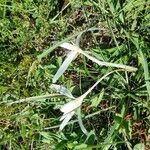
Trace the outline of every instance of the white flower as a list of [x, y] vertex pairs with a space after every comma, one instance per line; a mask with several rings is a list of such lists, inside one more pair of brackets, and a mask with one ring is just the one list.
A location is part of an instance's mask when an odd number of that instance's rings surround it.
[[[51, 89], [52, 88], [58, 92], [70, 98], [71, 98], [75, 99], [67, 103], [61, 107], [60, 111], [63, 112], [63, 116], [60, 118], [60, 122], [61, 120], [62, 122], [60, 126], [60, 130], [62, 130], [67, 124], [72, 117], [75, 113], [76, 109], [77, 109], [81, 106], [84, 99], [98, 84], [99, 83], [109, 75], [117, 71], [124, 71], [122, 70], [116, 70], [112, 71], [106, 74], [102, 77], [91, 87], [82, 95], [80, 97], [76, 98], [73, 96], [72, 95], [70, 91], [63, 86], [54, 84], [51, 85]], [[80, 121], [79, 118], [78, 118], [80, 126], [81, 127], [83, 132], [85, 131], [82, 125], [83, 125], [80, 118]]]
[[82, 50], [79, 46], [70, 44], [71, 43], [64, 42], [66, 43], [61, 44], [60, 47], [62, 47], [72, 51], [73, 53], [73, 51], [79, 54], [83, 54], [85, 56], [89, 59], [101, 66], [104, 66], [113, 67], [125, 69], [127, 71], [132, 71], [130, 72], [135, 71], [137, 70], [137, 68], [121, 64], [119, 64], [108, 62], [103, 61], [99, 60], [96, 58], [90, 55], [86, 52]]
[[[108, 75], [110, 74], [110, 73], [105, 75], [97, 81], [92, 87], [87, 90], [84, 94], [77, 98], [73, 98], [75, 99], [67, 103], [61, 107], [60, 111], [63, 112], [63, 116], [60, 119], [61, 122], [63, 119], [63, 121], [60, 126], [60, 130], [62, 130], [67, 124], [72, 117], [75, 113], [76, 109], [80, 107], [84, 99], [94, 88], [98, 83]], [[58, 92], [69, 97], [68, 94], [68, 92], [70, 96], [70, 94], [69, 90], [67, 90], [64, 86], [63, 89], [60, 85], [52, 84], [52, 86], [50, 87], [52, 87]]]
[[63, 115], [60, 119], [60, 121], [64, 120], [63, 121], [60, 126], [60, 130], [62, 130], [67, 124], [72, 117], [75, 113], [76, 109], [80, 107], [82, 103], [83, 99], [82, 96], [78, 98], [76, 98], [76, 99], [71, 101], [67, 103], [61, 107], [60, 111], [63, 112]]
[[60, 126], [59, 128], [60, 132], [67, 124], [74, 114], [76, 112], [74, 111], [71, 112], [66, 114], [64, 114], [60, 119], [60, 121], [64, 120], [63, 121]]
[[67, 103], [61, 107], [60, 111], [63, 112], [63, 116], [60, 119], [60, 121], [63, 121], [60, 126], [60, 130], [62, 130], [67, 124], [72, 117], [75, 113], [76, 109], [80, 107], [82, 103], [82, 102], [86, 95], [84, 94], [81, 96], [77, 98], [76, 98], [72, 95], [70, 91], [63, 86], [61, 85], [53, 84], [49, 87], [57, 92], [58, 92], [63, 95], [67, 96], [69, 98], [73, 99], [73, 100]]

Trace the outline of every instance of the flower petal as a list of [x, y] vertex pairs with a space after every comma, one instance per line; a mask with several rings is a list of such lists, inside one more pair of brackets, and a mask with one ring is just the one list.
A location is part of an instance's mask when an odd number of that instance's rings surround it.
[[59, 130], [61, 131], [67, 124], [74, 114], [75, 112], [73, 110], [72, 112], [65, 115], [66, 116], [60, 126]]
[[80, 106], [82, 103], [83, 99], [81, 99], [80, 97], [76, 99], [69, 102], [62, 106], [60, 110], [63, 112], [65, 113], [63, 114], [66, 114], [74, 110], [79, 107], [80, 107]]
[[68, 114], [67, 112], [67, 114], [63, 114], [63, 115], [60, 119], [60, 121], [64, 120]]
[[70, 98], [75, 99], [75, 98], [68, 89], [61, 85], [53, 84], [49, 87], [51, 87], [51, 89], [55, 90], [57, 92]]
[[62, 64], [54, 76], [52, 82], [55, 83], [56, 83], [56, 82], [61, 75], [65, 72], [69, 65], [77, 56], [77, 51], [72, 51], [68, 53], [67, 57]]

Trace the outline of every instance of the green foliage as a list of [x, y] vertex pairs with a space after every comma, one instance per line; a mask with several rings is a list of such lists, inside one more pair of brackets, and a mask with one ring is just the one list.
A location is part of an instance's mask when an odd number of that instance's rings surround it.
[[[150, 55], [149, 34], [150, 28], [149, 1], [137, 0], [128, 0], [124, 1], [118, 0], [96, 0], [84, 1], [66, 0], [62, 1], [56, 0], [26, 0], [22, 1], [18, 0], [0, 0], [0, 111], [0, 149], [69, 149], [83, 149], [87, 150], [98, 149], [130, 149], [149, 149], [150, 145], [149, 140], [150, 122], [149, 118], [150, 110], [150, 77], [149, 73], [150, 67]], [[62, 132], [58, 130], [60, 122], [59, 119], [62, 114], [59, 110], [62, 105], [68, 101], [65, 96], [61, 96], [50, 88], [53, 76], [61, 65], [68, 52], [64, 49], [57, 46], [65, 42], [74, 42], [77, 36], [83, 33], [79, 45], [84, 52], [103, 61], [118, 64], [122, 64], [135, 67], [139, 70], [135, 72], [117, 72], [108, 76], [102, 81], [95, 88], [83, 102], [81, 116], [83, 123], [89, 133], [85, 135], [81, 132], [75, 115]], [[62, 84], [76, 97], [80, 96], [92, 86], [97, 81], [103, 76], [112, 71], [113, 67], [100, 66], [81, 55], [72, 62], [64, 73], [58, 80], [57, 84]], [[100, 31], [89, 32], [82, 32], [92, 27], [100, 28]]]

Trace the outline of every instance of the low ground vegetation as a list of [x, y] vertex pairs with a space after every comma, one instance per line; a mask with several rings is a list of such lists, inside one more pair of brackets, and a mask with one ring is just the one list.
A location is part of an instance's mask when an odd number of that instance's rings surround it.
[[[71, 149], [83, 149], [87, 150], [98, 149], [106, 150], [111, 149], [116, 149], [120, 150], [125, 149], [136, 149], [146, 150], [150, 149], [150, 90], [150, 79], [149, 75], [150, 63], [150, 2], [147, 0], [93, 0], [86, 1], [80, 0], [67, 0], [61, 1], [47, 0], [23, 0], [25, 1], [17, 0], [13, 1], [7, 0], [0, 0], [0, 104], [0, 149], [10, 150], [13, 149], [56, 149], [60, 150]], [[60, 90], [55, 90], [51, 88], [54, 76], [70, 51], [59, 46], [64, 42], [73, 43], [77, 42], [81, 49], [88, 54], [102, 61], [117, 64], [122, 64], [136, 68], [136, 71], [120, 71], [116, 68], [109, 66], [101, 66], [89, 59], [83, 55], [79, 55], [76, 59], [72, 61], [64, 73], [59, 78], [55, 84], [61, 85], [70, 91], [75, 98], [80, 96], [88, 90], [95, 83], [101, 78], [110, 72], [114, 72], [102, 80], [85, 98], [81, 108], [80, 116], [87, 131], [86, 134], [82, 132], [82, 128], [78, 123], [77, 115], [74, 115], [62, 131], [59, 131], [60, 119], [62, 113], [60, 110], [61, 106], [68, 102], [70, 98], [61, 95]], [[99, 30], [88, 31], [79, 36], [82, 32], [92, 28], [96, 28]]]

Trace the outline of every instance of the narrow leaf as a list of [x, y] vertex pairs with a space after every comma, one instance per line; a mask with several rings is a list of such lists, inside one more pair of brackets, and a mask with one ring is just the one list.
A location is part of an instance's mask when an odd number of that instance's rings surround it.
[[101, 28], [97, 28], [93, 27], [88, 29], [86, 30], [85, 30], [78, 35], [76, 39], [76, 45], [79, 46], [81, 39], [82, 35], [87, 32], [92, 31], [90, 32], [95, 31], [99, 31], [100, 29]]
[[77, 111], [78, 118], [78, 122], [81, 129], [83, 133], [87, 135], [88, 133], [88, 132], [83, 124], [83, 122], [81, 116], [81, 107], [79, 107]]

